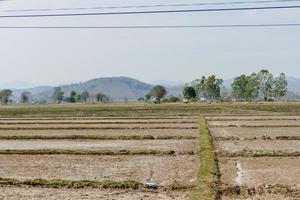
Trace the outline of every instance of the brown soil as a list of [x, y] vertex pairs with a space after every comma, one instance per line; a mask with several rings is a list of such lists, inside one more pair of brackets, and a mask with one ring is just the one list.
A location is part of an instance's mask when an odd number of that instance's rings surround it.
[[225, 197], [227, 196], [222, 197], [222, 200], [299, 200], [298, 198], [288, 197], [284, 195], [278, 194], [267, 194], [269, 195], [264, 195], [260, 196], [260, 195], [248, 197]]
[[196, 179], [199, 162], [197, 156], [112, 156], [86, 156], [64, 155], [0, 155], [0, 178], [28, 179], [34, 179], [38, 178], [49, 179], [85, 180], [102, 180], [109, 179], [118, 181], [132, 179], [142, 183], [146, 183], [146, 179], [150, 177], [151, 171], [153, 172], [153, 179], [161, 186], [169, 186], [176, 180], [186, 184], [190, 184]]
[[253, 127], [257, 127], [255, 126], [262, 127], [282, 127], [280, 126], [287, 127], [289, 126], [294, 127], [292, 126], [300, 127], [300, 122], [297, 120], [265, 120], [261, 121], [209, 121], [208, 124], [209, 126], [214, 127], [248, 127], [246, 126]]
[[216, 141], [214, 142], [216, 150], [221, 150], [229, 152], [238, 152], [246, 149], [249, 150], [254, 150], [254, 151], [259, 150], [272, 151], [270, 150], [291, 152], [300, 151], [300, 141], [298, 140], [288, 140], [284, 141], [272, 140], [271, 141], [267, 140], [262, 140], [248, 141], [244, 140], [240, 141], [241, 140], [237, 141]]
[[106, 141], [98, 140], [62, 140], [0, 140], [0, 150], [28, 150], [51, 149], [73, 149], [96, 150], [101, 150], [99, 149], [108, 150], [161, 150], [168, 150], [193, 151], [197, 150], [198, 144], [197, 140], [128, 140], [124, 141], [118, 140], [104, 140]]
[[254, 186], [266, 184], [269, 185], [281, 184], [286, 185], [300, 185], [300, 158], [286, 158], [283, 157], [279, 158], [219, 158], [219, 164], [221, 175], [222, 173], [221, 180], [225, 183], [234, 185], [237, 184], [235, 179], [237, 176], [237, 171], [236, 162], [239, 161], [241, 167], [244, 172], [240, 180], [242, 185], [249, 186]]
[[97, 129], [105, 128], [105, 129], [109, 128], [126, 129], [137, 129], [142, 128], [140, 129], [150, 128], [148, 129], [155, 128], [172, 128], [176, 127], [183, 128], [197, 128], [199, 124], [193, 123], [175, 124], [169, 123], [165, 123], [167, 124], [28, 124], [8, 125], [0, 125], [0, 129], [52, 129], [62, 128], [67, 129], [79, 129], [92, 128]]
[[147, 117], [143, 116], [135, 117], [69, 117], [71, 116], [60, 117], [54, 116], [56, 117], [22, 117], [16, 118], [18, 117], [4, 118], [0, 117], [0, 121], [15, 121], [24, 120], [28, 121], [39, 120], [64, 120], [80, 120], [78, 121], [83, 120], [129, 120], [133, 121], [136, 120], [195, 120], [199, 118], [199, 116], [161, 116], [163, 117], [157, 116]]
[[197, 137], [198, 136], [198, 132], [197, 130], [187, 129], [182, 130], [170, 129], [166, 129], [140, 130], [138, 129], [134, 130], [123, 129], [119, 130], [0, 130], [0, 136], [23, 136], [21, 135], [28, 136], [60, 136], [81, 135], [85, 135], [106, 136], [117, 136], [124, 135], [128, 136], [133, 135], [141, 135], [139, 136], [147, 135], [151, 135], [155, 137], [160, 136], [193, 136]]
[[238, 116], [230, 115], [225, 116], [219, 115], [221, 116], [210, 116], [205, 118], [211, 121], [245, 121], [243, 120], [249, 121], [266, 120], [300, 120], [300, 116], [265, 116]]
[[149, 119], [145, 120], [141, 119], [129, 120], [82, 120], [30, 120], [27, 119], [23, 120], [0, 120], [0, 124], [2, 125], [17, 124], [166, 124], [170, 123], [170, 124], [191, 123], [196, 123], [199, 121], [196, 119]]
[[163, 192], [165, 191], [155, 192], [131, 191], [121, 190], [123, 191], [115, 190], [111, 190], [89, 189], [58, 189], [36, 188], [30, 188], [8, 187], [0, 187], [0, 199], [11, 200], [42, 200], [40, 199], [55, 200], [67, 199], [78, 200], [86, 199], [93, 200], [142, 200], [140, 199], [147, 200], [159, 199], [170, 200], [174, 199], [183, 200], [188, 199], [189, 195], [188, 191], [185, 192], [181, 191], [173, 191]]
[[210, 130], [211, 134], [215, 137], [237, 137], [241, 139], [247, 138], [251, 138], [256, 137], [260, 138], [264, 136], [268, 136], [272, 138], [278, 137], [279, 136], [300, 136], [300, 127], [288, 127], [282, 128], [278, 127], [274, 128], [270, 127], [269, 128], [265, 127], [261, 128], [245, 128], [247, 127], [237, 128], [225, 127], [223, 128], [210, 128]]

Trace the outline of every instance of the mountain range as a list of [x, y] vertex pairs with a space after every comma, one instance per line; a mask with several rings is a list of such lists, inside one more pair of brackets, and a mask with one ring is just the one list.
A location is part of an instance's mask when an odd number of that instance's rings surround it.
[[[70, 92], [73, 90], [80, 93], [86, 90], [93, 94], [100, 92], [105, 94], [109, 96], [114, 100], [136, 100], [141, 97], [144, 97], [145, 94], [150, 91], [154, 84], [146, 83], [132, 78], [126, 77], [107, 77], [103, 78], [98, 78], [90, 80], [86, 82], [73, 84], [60, 85], [66, 96], [69, 96]], [[32, 94], [33, 99], [40, 100], [51, 101], [51, 97], [53, 92], [54, 87], [50, 86], [41, 86], [24, 89], [13, 89], [13, 95], [12, 99], [15, 101], [19, 101], [21, 93], [26, 91]], [[173, 83], [164, 81], [162, 82], [155, 82], [155, 84], [161, 84], [166, 86], [169, 95], [174, 95], [176, 96], [181, 95], [184, 84], [177, 82], [172, 82], [175, 84], [165, 84], [168, 83]], [[300, 79], [296, 78], [288, 77], [289, 86], [288, 91], [295, 93], [300, 94]], [[233, 79], [225, 80], [223, 85], [227, 88], [230, 88], [230, 84], [232, 83]]]

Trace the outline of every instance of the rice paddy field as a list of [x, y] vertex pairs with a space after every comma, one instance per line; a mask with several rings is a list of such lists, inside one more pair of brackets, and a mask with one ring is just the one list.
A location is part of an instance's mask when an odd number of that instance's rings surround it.
[[[30, 105], [0, 106], [0, 199], [18, 200], [43, 199], [142, 199], [208, 199], [300, 199], [300, 102], [274, 102], [272, 103], [219, 103], [167, 104], [155, 105], [139, 103], [99, 104], [85, 105], [81, 104], [45, 105]], [[150, 181], [157, 183], [158, 189], [146, 189], [145, 184]]]

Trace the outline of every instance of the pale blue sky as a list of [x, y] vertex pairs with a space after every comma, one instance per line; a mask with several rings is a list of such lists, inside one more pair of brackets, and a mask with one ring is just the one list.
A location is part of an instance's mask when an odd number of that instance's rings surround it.
[[[225, 79], [244, 73], [256, 72], [264, 66], [275, 73], [284, 72], [289, 76], [300, 77], [300, 27], [278, 27], [276, 28], [249, 28], [227, 29], [141, 30], [7, 30], [0, 29], [0, 68], [2, 76], [0, 82], [8, 82], [14, 80], [21, 80], [37, 84], [54, 84], [82, 81], [97, 77], [114, 76], [127, 76], [150, 82], [158, 80], [169, 80], [182, 82], [192, 80], [203, 75], [216, 74]], [[0, 19], [0, 26], [36, 26], [92, 26], [135, 25], [198, 25], [221, 24], [248, 24], [271, 23], [300, 23], [300, 8], [291, 10], [255, 11], [245, 11], [210, 13], [192, 13], [126, 16], [98, 16], [61, 18], [57, 17], [37, 19], [28, 18], [24, 19]], [[166, 0], [162, 1], [138, 0], [29, 0], [9, 0], [0, 2], [0, 10], [15, 9], [76, 7], [130, 5], [148, 5], [160, 3], [188, 3], [211, 2], [227, 2], [223, 0]], [[300, 2], [294, 2], [286, 5], [300, 5]], [[266, 5], [283, 5], [278, 3]], [[0, 14], [13, 14], [13, 13], [1, 13]]]

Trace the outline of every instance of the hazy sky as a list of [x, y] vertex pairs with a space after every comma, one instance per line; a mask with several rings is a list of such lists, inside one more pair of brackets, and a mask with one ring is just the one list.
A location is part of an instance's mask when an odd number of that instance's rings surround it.
[[[128, 76], [149, 82], [160, 80], [185, 81], [191, 80], [203, 75], [216, 74], [225, 79], [230, 78], [238, 74], [255, 72], [264, 67], [270, 69], [276, 74], [283, 71], [289, 76], [300, 77], [300, 27], [278, 27], [276, 28], [250, 28], [228, 29], [191, 29], [135, 30], [92, 30], [88, 29], [80, 30], [8, 30], [0, 29], [0, 58], [1, 82], [8, 82], [14, 80], [21, 80], [37, 84], [54, 84], [84, 81], [92, 78], [110, 76]], [[102, 16], [58, 17], [37, 19], [29, 18], [8, 19], [4, 18], [0, 19], [0, 26], [90, 26], [147, 25], [191, 25], [280, 23], [300, 23], [300, 9], [289, 10], [257, 11], [243, 11], [211, 13], [193, 13], [122, 16]], [[148, 5], [160, 3], [188, 3], [211, 2], [226, 2], [226, 0], [160, 0], [154, 1], [146, 0], [31, 0], [9, 0], [0, 2], [0, 10], [15, 9], [77, 7], [129, 5]], [[0, 15], [17, 14], [29, 14], [33, 12], [18, 12], [14, 13], [0, 12]], [[294, 2], [286, 5], [300, 5], [300, 2]], [[264, 5], [283, 5], [277, 3]], [[209, 8], [213, 6], [204, 6], [200, 8]], [[254, 6], [250, 4], [241, 6]]]

